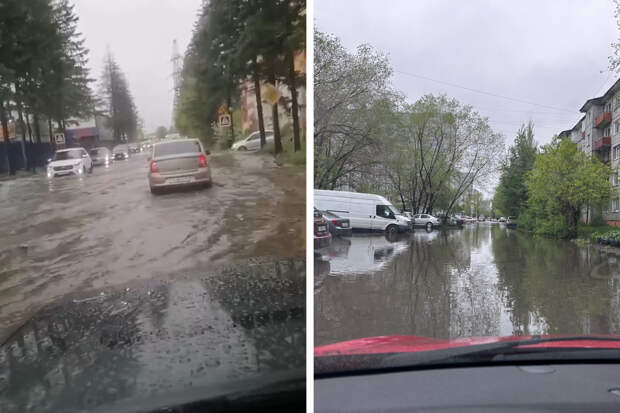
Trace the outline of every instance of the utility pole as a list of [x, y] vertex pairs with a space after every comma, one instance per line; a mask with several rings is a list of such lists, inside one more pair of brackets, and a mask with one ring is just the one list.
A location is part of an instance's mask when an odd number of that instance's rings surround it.
[[174, 128], [175, 122], [178, 106], [178, 101], [180, 94], [182, 78], [182, 58], [179, 52], [178, 47], [177, 40], [173, 39], [173, 44], [171, 61], [173, 70], [172, 76], [173, 80], [173, 108], [171, 124], [171, 129]]

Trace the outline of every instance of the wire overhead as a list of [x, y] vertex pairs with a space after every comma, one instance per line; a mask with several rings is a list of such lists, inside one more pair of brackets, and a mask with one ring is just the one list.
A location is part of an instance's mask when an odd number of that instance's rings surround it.
[[532, 105], [553, 110], [566, 112], [574, 114], [579, 113], [576, 111], [552, 106], [529, 101], [493, 93], [460, 85], [431, 78], [424, 76], [402, 71], [398, 70], [394, 70], [394, 72], [409, 76], [418, 78], [450, 86], [459, 88], [473, 92], [490, 96], [504, 99], [520, 103]]

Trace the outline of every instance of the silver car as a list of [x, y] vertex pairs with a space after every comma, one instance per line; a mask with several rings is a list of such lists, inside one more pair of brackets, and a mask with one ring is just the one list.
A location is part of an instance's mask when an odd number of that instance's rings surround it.
[[130, 153], [127, 144], [121, 144], [114, 147], [112, 153], [113, 151], [113, 159], [116, 160], [125, 160], [129, 158], [130, 157]]
[[427, 214], [417, 214], [413, 216], [414, 220], [414, 225], [417, 226], [423, 226], [427, 228], [428, 229], [432, 229], [434, 225], [435, 226], [439, 225], [441, 221], [437, 218], [431, 215]]
[[207, 154], [209, 153], [204, 151], [199, 140], [195, 139], [169, 140], [154, 144], [149, 159], [149, 168], [148, 177], [150, 189], [152, 193], [157, 193], [162, 189], [170, 187], [189, 186], [210, 186], [212, 181], [210, 168], [207, 161]]
[[[250, 134], [250, 135], [243, 139], [234, 143], [231, 148], [232, 150], [239, 151], [252, 151], [260, 149], [260, 132], [257, 131]], [[266, 139], [266, 143], [274, 143], [274, 135], [273, 131], [265, 131]]]
[[109, 149], [105, 147], [98, 147], [90, 150], [90, 154], [92, 161], [93, 165], [108, 165], [112, 160], [112, 155]]

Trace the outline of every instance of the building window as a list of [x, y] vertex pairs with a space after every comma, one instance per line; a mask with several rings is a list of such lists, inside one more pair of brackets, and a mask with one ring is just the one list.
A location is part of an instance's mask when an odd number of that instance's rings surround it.
[[611, 211], [616, 212], [618, 212], [619, 207], [618, 209], [619, 204], [618, 199], [613, 199], [611, 202]]
[[620, 144], [613, 147], [613, 159], [616, 160], [620, 159]]
[[605, 106], [604, 111], [606, 112], [610, 112], [611, 110], [611, 103], [606, 103]]
[[620, 122], [616, 122], [615, 125], [615, 131], [616, 133], [620, 133]]
[[611, 136], [610, 132], [610, 128], [606, 128], [605, 127], [603, 136], [607, 137]]
[[613, 173], [612, 178], [612, 184], [613, 186], [617, 186], [619, 181], [618, 171], [617, 173], [617, 171]]

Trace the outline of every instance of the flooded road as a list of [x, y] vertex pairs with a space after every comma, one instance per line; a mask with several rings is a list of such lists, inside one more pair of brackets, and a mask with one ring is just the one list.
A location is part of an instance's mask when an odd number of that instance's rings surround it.
[[305, 384], [305, 259], [255, 259], [252, 263], [226, 266], [216, 271], [182, 275], [172, 282], [156, 281], [138, 281], [124, 285], [122, 289], [105, 289], [95, 296], [61, 300], [39, 312], [14, 334], [0, 349], [0, 412], [145, 411], [158, 411], [171, 404], [206, 399], [247, 389], [248, 385], [266, 385], [272, 381], [295, 378]]
[[136, 280], [156, 280], [171, 281], [186, 274], [210, 270], [232, 262], [244, 262], [258, 257], [291, 258], [305, 257], [305, 177], [303, 169], [277, 166], [272, 157], [253, 154], [219, 153], [209, 157], [214, 184], [210, 189], [173, 192], [156, 197], [150, 194], [146, 177], [148, 164], [144, 153], [113, 164], [109, 168], [96, 167], [93, 173], [82, 178], [73, 177], [57, 178], [50, 181], [42, 174], [0, 183], [0, 343], [41, 308], [69, 294], [84, 294]]
[[428, 233], [421, 229], [391, 241], [383, 235], [355, 235], [350, 238], [338, 239], [315, 262], [315, 346], [357, 338], [386, 335], [413, 335], [440, 338], [542, 334], [620, 334], [620, 250], [578, 245], [570, 241], [535, 238], [497, 224], [479, 223], [465, 226], [462, 230], [435, 231]]

